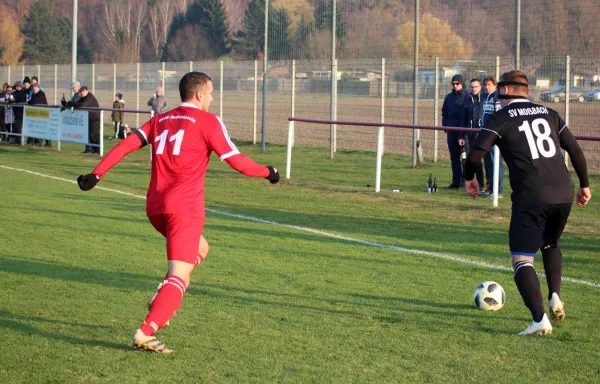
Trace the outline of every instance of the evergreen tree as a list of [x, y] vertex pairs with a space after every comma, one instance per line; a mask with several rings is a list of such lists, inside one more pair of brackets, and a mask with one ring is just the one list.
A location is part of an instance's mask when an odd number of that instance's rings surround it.
[[178, 61], [175, 57], [173, 50], [176, 44], [175, 40], [178, 35], [179, 31], [183, 30], [186, 24], [186, 19], [184, 13], [177, 13], [174, 17], [172, 22], [170, 26], [162, 56], [161, 61], [165, 62], [174, 61]]
[[[324, 29], [331, 29], [332, 23], [332, 7], [330, 2], [320, 1], [315, 7], [314, 13], [315, 19], [315, 27], [317, 31], [321, 31]], [[347, 35], [347, 26], [340, 8], [339, 3], [336, 3], [336, 37], [341, 38]]]
[[71, 43], [71, 25], [65, 18], [58, 18], [53, 15], [49, 6], [44, 2], [36, 2], [31, 7], [29, 13], [25, 18], [25, 22], [22, 31], [25, 40], [22, 58], [29, 64], [57, 64], [69, 62], [70, 58], [69, 50]]
[[220, 0], [196, 0], [189, 7], [186, 14], [186, 23], [198, 25], [202, 32], [203, 38], [207, 39], [214, 53], [219, 57], [228, 54], [231, 49], [231, 42], [229, 34], [229, 23], [223, 5]]
[[[254, 59], [261, 56], [264, 52], [265, 0], [252, 0], [249, 5], [245, 13], [244, 22], [244, 31], [237, 31], [234, 35], [234, 44], [236, 52], [249, 59]], [[288, 59], [291, 52], [292, 39], [290, 30], [291, 20], [288, 12], [285, 8], [271, 9], [269, 11], [269, 29], [268, 33], [269, 51], [269, 59]]]

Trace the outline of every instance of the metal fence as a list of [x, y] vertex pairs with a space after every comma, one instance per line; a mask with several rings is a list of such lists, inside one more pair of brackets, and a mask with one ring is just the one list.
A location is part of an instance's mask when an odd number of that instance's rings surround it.
[[[382, 122], [413, 124], [413, 102], [417, 107], [417, 124], [441, 126], [441, 110], [443, 99], [451, 89], [450, 78], [457, 73], [463, 74], [466, 80], [498, 75], [513, 68], [514, 58], [492, 57], [475, 61], [450, 59], [421, 59], [415, 95], [413, 88], [413, 59], [338, 60], [334, 69], [337, 86], [331, 98], [331, 63], [327, 60], [270, 61], [268, 73], [265, 113], [265, 138], [268, 143], [285, 144], [287, 140], [287, 118], [291, 116], [330, 120], [330, 107], [332, 103], [338, 120]], [[88, 86], [102, 107], [111, 108], [115, 93], [122, 93], [127, 109], [150, 109], [146, 104], [159, 85], [164, 88], [170, 109], [179, 105], [178, 82], [182, 75], [191, 70], [203, 71], [212, 77], [215, 90], [211, 111], [223, 118], [233, 139], [257, 142], [260, 138], [263, 106], [260, 95], [263, 81], [262, 62], [250, 61], [228, 62], [202, 62], [78, 65], [78, 82]], [[597, 123], [600, 117], [600, 65], [594, 59], [563, 57], [523, 57], [520, 68], [529, 75], [531, 99], [557, 110], [565, 119], [574, 133], [580, 135], [600, 135]], [[71, 96], [70, 65], [0, 67], [0, 82], [12, 83], [36, 75], [50, 103], [58, 103], [63, 94]], [[355, 127], [336, 127], [335, 150], [375, 150], [377, 138], [373, 131]], [[429, 159], [448, 158], [445, 135], [427, 131], [420, 136], [423, 153]], [[410, 155], [412, 151], [412, 133], [404, 130], [385, 132], [385, 152]], [[330, 147], [330, 129], [309, 129], [299, 129], [295, 145]], [[600, 147], [597, 142], [582, 143], [592, 171], [600, 172]], [[137, 114], [125, 114], [125, 122], [134, 128], [143, 123]], [[558, 87], [569, 84], [569, 96]]]

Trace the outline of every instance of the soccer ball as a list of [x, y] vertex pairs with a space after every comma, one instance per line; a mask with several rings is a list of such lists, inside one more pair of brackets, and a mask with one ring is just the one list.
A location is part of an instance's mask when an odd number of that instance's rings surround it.
[[489, 311], [496, 311], [502, 308], [506, 300], [505, 292], [501, 285], [492, 281], [485, 281], [477, 287], [474, 293], [474, 302], [478, 309]]

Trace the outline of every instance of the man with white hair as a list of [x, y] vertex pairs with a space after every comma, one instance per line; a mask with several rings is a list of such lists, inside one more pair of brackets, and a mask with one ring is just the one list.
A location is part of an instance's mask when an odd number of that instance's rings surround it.
[[152, 107], [152, 109], [155, 115], [160, 113], [167, 112], [167, 99], [163, 91], [162, 87], [158, 87], [155, 94], [149, 99], [147, 105]]

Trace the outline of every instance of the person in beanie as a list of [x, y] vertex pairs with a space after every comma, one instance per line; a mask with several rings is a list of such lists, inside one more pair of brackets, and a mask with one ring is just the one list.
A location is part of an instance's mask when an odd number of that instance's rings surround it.
[[[452, 91], [445, 97], [442, 109], [442, 125], [450, 127], [461, 127], [461, 118], [467, 94], [465, 88], [464, 76], [457, 74], [452, 77]], [[459, 132], [453, 131], [446, 131], [447, 135], [447, 142], [451, 160], [452, 168], [452, 183], [446, 188], [451, 189], [456, 189], [460, 188], [463, 178], [460, 155], [461, 148], [459, 144]]]
[[25, 77], [22, 83], [23, 83], [23, 85], [24, 89], [23, 89], [27, 96], [27, 102], [30, 100], [33, 94], [33, 90], [31, 86], [31, 79], [27, 76], [25, 76]]
[[[109, 138], [110, 140], [119, 138], [119, 133], [123, 125], [124, 115], [123, 111], [112, 111], [111, 118], [113, 122], [114, 128], [114, 136]], [[124, 109], [124, 101], [121, 93], [115, 94], [115, 99], [113, 103], [113, 109]]]
[[[27, 103], [27, 96], [23, 88], [23, 83], [20, 81], [16, 81], [14, 85], [14, 90], [10, 97], [10, 101], [16, 103]], [[13, 106], [12, 111], [14, 115], [13, 133], [20, 135], [22, 133], [23, 121], [23, 106]], [[14, 141], [17, 145], [21, 145], [21, 138], [14, 136]]]

